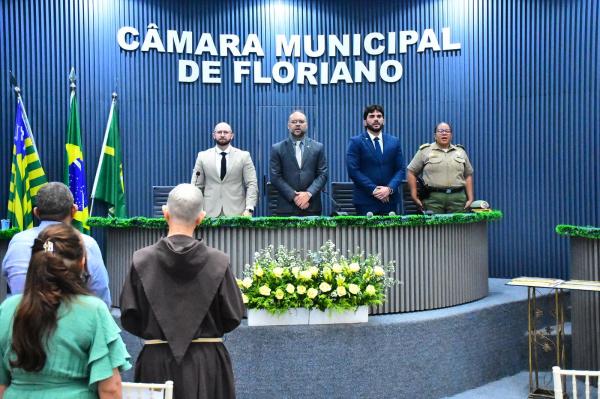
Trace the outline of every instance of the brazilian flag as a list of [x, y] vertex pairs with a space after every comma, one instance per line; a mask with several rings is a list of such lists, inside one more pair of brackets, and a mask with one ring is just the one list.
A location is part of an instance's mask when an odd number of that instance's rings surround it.
[[10, 219], [12, 227], [17, 227], [21, 230], [25, 230], [33, 227], [32, 201], [41, 187], [48, 182], [41, 164], [34, 141], [31, 128], [29, 123], [21, 97], [17, 95], [17, 104], [13, 151], [8, 207], [8, 219]]
[[89, 216], [87, 194], [86, 176], [85, 169], [80, 124], [77, 101], [74, 87], [72, 87], [70, 106], [70, 115], [67, 130], [67, 135], [65, 147], [65, 157], [64, 182], [71, 189], [77, 209], [72, 223], [74, 227], [89, 235], [90, 229], [87, 224], [87, 220]]

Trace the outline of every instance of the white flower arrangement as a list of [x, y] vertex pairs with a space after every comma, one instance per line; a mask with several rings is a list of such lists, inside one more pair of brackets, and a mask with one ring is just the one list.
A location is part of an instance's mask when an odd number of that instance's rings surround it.
[[299, 251], [289, 250], [281, 245], [277, 250], [270, 246], [256, 253], [254, 262], [245, 266], [243, 279], [238, 279], [238, 285], [241, 289], [244, 302], [249, 309], [263, 309], [273, 313], [283, 313], [289, 309], [300, 308], [325, 310], [329, 309], [344, 310], [355, 309], [359, 306], [378, 305], [384, 302], [386, 288], [397, 282], [391, 276], [395, 270], [393, 262], [383, 264], [379, 255], [367, 254], [357, 251], [344, 257], [331, 241], [327, 241], [317, 252], [310, 251], [303, 257]]

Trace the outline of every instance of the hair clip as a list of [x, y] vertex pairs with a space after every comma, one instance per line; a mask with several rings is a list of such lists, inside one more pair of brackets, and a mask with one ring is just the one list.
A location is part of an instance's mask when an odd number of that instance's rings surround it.
[[53, 243], [53, 242], [48, 240], [43, 244], [44, 252], [48, 252], [52, 253], [54, 252]]

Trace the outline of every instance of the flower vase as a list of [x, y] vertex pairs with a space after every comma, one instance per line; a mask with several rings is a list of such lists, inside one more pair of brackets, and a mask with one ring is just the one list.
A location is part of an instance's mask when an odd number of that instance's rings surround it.
[[308, 324], [333, 324], [356, 323], [364, 323], [368, 322], [368, 306], [360, 306], [355, 310], [338, 311], [331, 309], [327, 309], [323, 311], [316, 309], [311, 309], [310, 312]]
[[296, 308], [292, 309], [288, 309], [286, 312], [279, 314], [273, 314], [263, 309], [248, 309], [248, 326], [258, 326], [281, 325], [304, 325], [309, 324], [309, 310], [302, 308]]

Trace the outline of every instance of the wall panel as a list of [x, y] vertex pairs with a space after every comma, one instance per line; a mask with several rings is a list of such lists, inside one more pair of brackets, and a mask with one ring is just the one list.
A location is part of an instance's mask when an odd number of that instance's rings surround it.
[[[476, 195], [505, 212], [505, 220], [490, 225], [490, 275], [500, 277], [523, 275], [566, 277], [568, 273], [568, 245], [552, 231], [557, 223], [600, 225], [598, 204], [600, 200], [598, 150], [599, 139], [595, 127], [600, 125], [598, 76], [599, 4], [593, 0], [552, 1], [540, 0], [499, 2], [490, 0], [373, 1], [249, 0], [223, 2], [179, 1], [28, 1], [6, 0], [0, 4], [0, 71], [4, 77], [11, 68], [18, 78], [43, 163], [51, 180], [61, 179], [69, 94], [68, 72], [73, 65], [76, 69], [89, 190], [95, 171], [113, 89], [119, 93], [127, 195], [131, 215], [150, 215], [151, 185], [170, 185], [189, 180], [196, 152], [211, 145], [210, 130], [220, 120], [230, 121], [236, 132], [235, 144], [252, 152], [260, 177], [269, 175], [266, 169], [271, 142], [286, 138], [286, 115], [298, 106], [309, 111], [310, 135], [326, 144], [331, 181], [348, 181], [344, 159], [347, 139], [362, 130], [361, 110], [366, 103], [379, 102], [386, 106], [386, 131], [399, 136], [408, 162], [420, 144], [430, 140], [434, 123], [445, 119], [453, 124], [456, 142], [466, 145], [474, 164]], [[178, 59], [209, 60], [212, 56], [124, 52], [116, 44], [116, 31], [123, 25], [135, 26], [145, 37], [146, 25], [156, 22], [164, 38], [167, 29], [193, 31], [196, 39], [203, 32], [259, 35], [267, 56], [260, 59], [266, 69], [279, 60], [274, 55], [275, 34], [343, 34], [433, 29], [440, 34], [442, 26], [452, 28], [452, 40], [462, 43], [461, 51], [416, 53], [413, 47], [405, 54], [350, 57], [345, 61], [398, 59], [403, 65], [405, 74], [399, 82], [325, 85], [255, 85], [247, 81], [234, 85], [230, 70], [233, 58], [223, 58], [223, 84], [177, 83]], [[0, 79], [0, 162], [5, 172], [0, 175], [0, 212], [6, 212], [15, 103], [7, 78]], [[304, 55], [297, 61], [334, 63], [343, 57], [311, 59]], [[264, 213], [266, 201], [263, 196], [259, 211]]]

